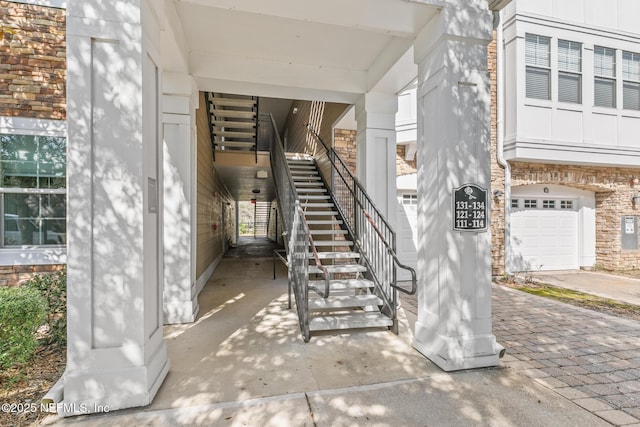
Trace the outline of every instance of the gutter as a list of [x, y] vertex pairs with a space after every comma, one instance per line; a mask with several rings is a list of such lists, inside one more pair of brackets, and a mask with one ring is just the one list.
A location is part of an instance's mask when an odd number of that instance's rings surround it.
[[511, 169], [510, 165], [504, 156], [504, 117], [505, 113], [504, 104], [504, 93], [505, 89], [504, 76], [504, 51], [503, 47], [504, 41], [502, 23], [502, 14], [499, 10], [494, 13], [494, 27], [496, 30], [496, 100], [497, 125], [496, 134], [497, 142], [496, 155], [497, 161], [504, 169], [505, 176], [504, 179], [504, 265], [505, 273], [510, 274], [508, 266], [511, 250], [510, 246], [511, 226]]

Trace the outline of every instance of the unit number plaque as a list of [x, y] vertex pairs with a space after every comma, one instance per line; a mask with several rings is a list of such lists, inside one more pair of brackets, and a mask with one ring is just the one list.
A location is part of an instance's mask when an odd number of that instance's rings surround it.
[[461, 186], [453, 189], [453, 229], [456, 231], [486, 231], [488, 224], [488, 203], [487, 190], [475, 184], [465, 184]]

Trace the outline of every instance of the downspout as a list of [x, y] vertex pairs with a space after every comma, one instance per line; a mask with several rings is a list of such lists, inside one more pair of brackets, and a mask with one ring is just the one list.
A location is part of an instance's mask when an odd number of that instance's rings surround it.
[[504, 263], [505, 273], [510, 274], [508, 263], [510, 258], [511, 214], [511, 169], [510, 165], [504, 156], [504, 88], [505, 84], [504, 79], [504, 43], [501, 10], [494, 12], [494, 27], [496, 30], [496, 110], [497, 119], [496, 138], [497, 143], [496, 154], [498, 164], [504, 168], [505, 177], [504, 180]]

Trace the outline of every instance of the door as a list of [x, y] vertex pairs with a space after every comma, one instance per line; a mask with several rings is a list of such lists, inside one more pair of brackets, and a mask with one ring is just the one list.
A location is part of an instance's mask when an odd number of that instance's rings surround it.
[[511, 265], [513, 271], [565, 270], [579, 268], [578, 241], [578, 218], [577, 201], [572, 199], [559, 199], [524, 197], [512, 199], [511, 230]]

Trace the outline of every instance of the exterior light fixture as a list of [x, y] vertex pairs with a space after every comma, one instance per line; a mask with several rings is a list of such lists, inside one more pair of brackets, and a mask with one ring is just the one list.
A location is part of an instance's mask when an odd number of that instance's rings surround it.
[[497, 189], [492, 192], [492, 193], [494, 197], [494, 198], [498, 198], [502, 196], [503, 192], [500, 190]]
[[253, 188], [252, 193], [257, 194], [261, 193], [260, 192], [260, 190], [258, 189], [254, 189]]
[[638, 185], [640, 183], [640, 179], [636, 177], [632, 177], [630, 180], [630, 185], [633, 186]]

